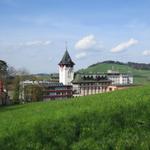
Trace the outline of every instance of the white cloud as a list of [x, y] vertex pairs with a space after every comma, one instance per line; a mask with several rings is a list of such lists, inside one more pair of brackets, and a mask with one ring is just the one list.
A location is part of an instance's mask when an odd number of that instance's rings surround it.
[[144, 52], [143, 50], [143, 55], [146, 56], [150, 56], [150, 50], [145, 50]]
[[[4, 54], [7, 50], [7, 53], [11, 54], [20, 52], [23, 51], [21, 52], [29, 51], [33, 53], [36, 51], [38, 51], [42, 49], [45, 50], [51, 46], [52, 44], [52, 42], [47, 40], [48, 41], [37, 41], [19, 42], [15, 41], [11, 42], [7, 42], [3, 43], [3, 42], [1, 43], [0, 41], [0, 50], [1, 48], [4, 52]], [[35, 54], [28, 54], [34, 57]]]
[[97, 42], [94, 35], [89, 35], [85, 37], [84, 37], [78, 41], [75, 45], [75, 48], [81, 50], [93, 49], [94, 48], [97, 46]]
[[51, 44], [51, 41], [27, 41], [29, 42], [24, 42], [19, 44], [19, 46], [46, 46]]
[[87, 53], [86, 52], [82, 52], [75, 55], [77, 56], [74, 56], [78, 59], [79, 59], [83, 58], [87, 56]]
[[126, 49], [134, 45], [136, 45], [140, 42], [139, 41], [132, 38], [129, 40], [129, 41], [121, 43], [115, 47], [111, 49], [111, 52], [117, 53], [118, 52], [124, 51]]
[[74, 56], [78, 59], [81, 59], [87, 57], [87, 55], [91, 54], [89, 53], [98, 52], [103, 48], [102, 43], [100, 41], [96, 40], [95, 36], [91, 34], [91, 35], [86, 36], [82, 38], [78, 41], [77, 42], [75, 45], [75, 49], [79, 50], [77, 54]]

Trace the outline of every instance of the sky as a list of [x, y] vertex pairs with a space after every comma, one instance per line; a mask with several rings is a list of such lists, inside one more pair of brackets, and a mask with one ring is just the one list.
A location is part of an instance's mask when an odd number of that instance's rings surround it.
[[92, 64], [106, 60], [112, 60], [124, 62], [137, 62], [150, 63], [150, 16], [149, 18], [150, 10], [150, 0], [0, 0], [0, 59], [6, 61], [11, 66], [15, 67], [16, 69], [25, 68], [31, 73], [49, 73], [58, 72], [58, 64], [67, 48], [75, 64], [75, 70], [87, 67]]

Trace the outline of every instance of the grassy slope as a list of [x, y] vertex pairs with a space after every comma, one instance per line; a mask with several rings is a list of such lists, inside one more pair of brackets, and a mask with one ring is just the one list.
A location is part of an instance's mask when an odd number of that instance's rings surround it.
[[93, 150], [102, 149], [143, 149], [145, 150], [150, 148], [150, 86], [145, 87], [133, 88], [127, 90], [117, 91], [110, 93], [106, 93], [98, 95], [94, 95], [85, 97], [75, 98], [74, 100], [66, 101], [65, 100], [61, 101], [43, 102], [0, 108], [0, 148], [1, 150], [5, 149], [10, 150], [36, 149], [67, 150], [72, 149], [76, 150], [81, 149], [95, 149]]
[[150, 83], [150, 70], [138, 70], [133, 68], [126, 65], [113, 64], [109, 64], [103, 63], [105, 64], [99, 64], [95, 66], [91, 67], [89, 67], [86, 69], [80, 70], [80, 72], [86, 72], [84, 73], [91, 72], [108, 72], [106, 71], [112, 68], [112, 66], [114, 66], [114, 69], [124, 73], [131, 72], [133, 75], [135, 80], [134, 80], [136, 84], [145, 84]]

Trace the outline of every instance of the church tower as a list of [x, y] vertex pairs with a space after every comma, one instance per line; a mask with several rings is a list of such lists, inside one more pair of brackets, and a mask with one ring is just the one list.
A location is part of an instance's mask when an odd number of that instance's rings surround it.
[[74, 76], [74, 66], [75, 64], [72, 60], [67, 50], [66, 50], [64, 55], [62, 59], [58, 65], [59, 65], [59, 82], [64, 84], [65, 85], [71, 85], [71, 81], [73, 80]]

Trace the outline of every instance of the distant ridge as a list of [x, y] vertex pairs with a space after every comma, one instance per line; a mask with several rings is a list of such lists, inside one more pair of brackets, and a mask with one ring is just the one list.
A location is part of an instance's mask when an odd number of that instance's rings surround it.
[[91, 65], [88, 67], [93, 67], [99, 64], [105, 64], [103, 63], [110, 64], [114, 64], [123, 65], [127, 65], [133, 68], [138, 69], [146, 70], [150, 70], [150, 64], [142, 63], [129, 62], [125, 63], [119, 61], [107, 60], [108, 61], [99, 62]]

